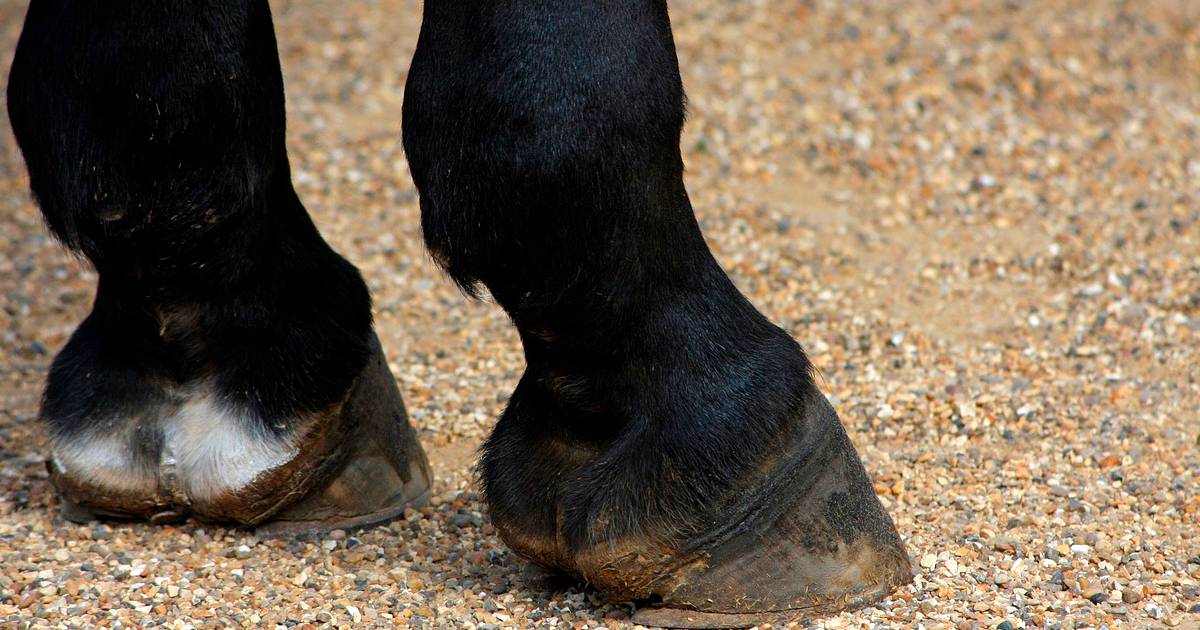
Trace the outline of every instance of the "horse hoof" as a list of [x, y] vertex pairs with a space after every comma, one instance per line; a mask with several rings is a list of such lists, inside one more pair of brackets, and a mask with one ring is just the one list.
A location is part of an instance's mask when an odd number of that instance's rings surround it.
[[[236, 433], [228, 417], [188, 415], [186, 402], [156, 418], [146, 418], [131, 455], [108, 443], [100, 442], [122, 466], [92, 467], [75, 454], [88, 447], [89, 441], [60, 442], [46, 466], [61, 501], [63, 518], [77, 523], [103, 518], [169, 523], [195, 516], [202, 520], [255, 528], [260, 535], [277, 536], [366, 527], [396, 519], [408, 507], [418, 507], [428, 501], [432, 477], [425, 454], [409, 421], [399, 392], [377, 340], [372, 335], [370, 358], [340, 405], [305, 422], [283, 449], [258, 436]], [[278, 450], [273, 465], [250, 469], [254, 474], [233, 470], [248, 461], [272, 461], [266, 457], [250, 458]], [[230, 483], [239, 475], [246, 478], [244, 483]], [[238, 435], [249, 443], [238, 445]], [[191, 431], [193, 424], [205, 430]]]
[[[687, 492], [698, 484], [685, 476], [704, 471], [657, 466], [652, 459], [668, 448], [698, 448], [677, 443], [635, 456], [599, 451], [586, 461], [582, 449], [557, 451], [579, 457], [578, 472], [562, 475], [558, 486], [547, 494], [570, 497], [547, 512], [547, 525], [533, 530], [519, 512], [493, 510], [493, 522], [512, 549], [542, 565], [558, 567], [589, 583], [613, 600], [653, 601], [657, 604], [637, 611], [634, 622], [649, 626], [684, 628], [732, 628], [815, 618], [876, 603], [912, 579], [912, 567], [899, 535], [874, 492], [873, 485], [832, 407], [814, 390], [800, 415], [776, 436], [769, 447], [744, 461], [753, 462], [726, 489], [702, 506]], [[585, 500], [612, 487], [629, 489], [632, 483], [637, 489], [597, 510]], [[490, 501], [506, 498], [511, 481], [492, 470]], [[595, 461], [618, 473], [604, 478], [584, 476]], [[571, 529], [572, 512], [586, 515], [591, 529]], [[656, 500], [639, 506], [635, 500], [649, 496]], [[673, 497], [688, 497], [692, 503], [666, 501]], [[571, 494], [583, 486], [590, 494]], [[712, 453], [711, 443], [701, 453]]]

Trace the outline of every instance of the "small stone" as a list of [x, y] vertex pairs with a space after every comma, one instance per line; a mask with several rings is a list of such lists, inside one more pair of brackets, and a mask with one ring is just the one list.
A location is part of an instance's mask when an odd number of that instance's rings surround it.
[[960, 568], [957, 560], [953, 557], [949, 557], [946, 561], [944, 565], [948, 574], [952, 576], [956, 576], [960, 573]]
[[1013, 625], [1010, 621], [1006, 620], [996, 626], [996, 630], [1013, 630]]
[[291, 580], [292, 584], [299, 587], [304, 585], [309, 579], [309, 574], [307, 569], [303, 569], [301, 573], [295, 576]]
[[1074, 544], [1069, 547], [1072, 554], [1079, 555], [1087, 555], [1091, 551], [1091, 547], [1087, 545], [1081, 544]]
[[920, 566], [925, 569], [932, 570], [936, 566], [937, 562], [937, 555], [930, 553], [922, 556], [920, 560]]
[[475, 525], [475, 522], [472, 516], [467, 514], [455, 514], [449, 518], [450, 525], [458, 529], [469, 527]]
[[253, 553], [250, 547], [244, 544], [237, 547], [234, 553], [235, 558], [244, 559], [251, 557]]
[[1015, 538], [1006, 534], [1002, 534], [993, 537], [990, 541], [991, 545], [994, 549], [1008, 553], [1015, 552], [1017, 543]]

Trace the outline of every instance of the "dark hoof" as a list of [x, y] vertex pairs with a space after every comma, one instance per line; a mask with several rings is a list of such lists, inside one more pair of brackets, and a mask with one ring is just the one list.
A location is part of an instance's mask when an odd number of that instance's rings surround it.
[[[79, 464], [80, 474], [72, 474], [71, 465], [90, 462], [76, 455], [88, 442], [57, 442], [54, 456], [46, 464], [60, 497], [64, 519], [83, 523], [97, 518], [139, 520], [155, 523], [177, 522], [190, 515], [209, 521], [256, 528], [260, 534], [277, 535], [366, 527], [398, 518], [407, 506], [420, 506], [428, 500], [432, 475], [377, 340], [372, 338], [372, 356], [341, 404], [309, 420], [288, 440], [287, 457], [279, 457], [274, 465], [251, 468], [253, 475], [234, 470], [242, 461], [258, 464], [269, 458], [250, 459], [239, 455], [267, 453], [270, 444], [233, 445], [219, 433], [231, 426], [219, 415], [192, 420], [187, 414], [188, 401], [144, 423], [153, 427], [136, 435], [145, 437], [134, 449], [155, 443], [156, 449], [144, 448], [138, 457], [114, 451], [115, 458], [130, 465], [87, 468]], [[179, 431], [181, 416], [209, 430], [205, 433]], [[215, 442], [234, 455], [226, 462], [215, 456], [210, 445]]]
[[[562, 567], [616, 600], [653, 600], [661, 603], [638, 611], [633, 621], [649, 626], [688, 628], [732, 628], [815, 618], [876, 603], [913, 579], [911, 565], [900, 538], [874, 492], [872, 484], [834, 411], [819, 393], [813, 393], [801, 417], [724, 495], [704, 509], [670, 506], [669, 526], [688, 525], [693, 533], [674, 539], [643, 524], [641, 531], [608, 538], [592, 535], [573, 545], [559, 522], [559, 534], [552, 540], [518, 528], [516, 519], [492, 515], [502, 536], [516, 550], [540, 563]], [[641, 515], [623, 514], [629, 521], [648, 523], [669, 521], [651, 512]], [[627, 462], [628, 470], [647, 470], [644, 460]], [[571, 506], [562, 504], [557, 513], [564, 514]], [[648, 486], [651, 479], [643, 474], [641, 484]]]

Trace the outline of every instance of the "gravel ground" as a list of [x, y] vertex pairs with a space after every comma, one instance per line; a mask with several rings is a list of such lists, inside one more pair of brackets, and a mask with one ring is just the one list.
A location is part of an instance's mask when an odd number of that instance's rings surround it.
[[[1200, 6], [1195, 0], [919, 1], [678, 0], [672, 8], [691, 112], [683, 143], [692, 196], [711, 246], [744, 292], [807, 346], [920, 570], [915, 583], [878, 607], [814, 622], [811, 627], [1041, 628], [1196, 627], [1200, 624]], [[298, 190], [331, 242], [361, 267], [375, 292], [378, 329], [438, 477], [434, 501], [389, 527], [313, 540], [272, 541], [213, 526], [70, 525], [58, 518], [42, 463], [44, 439], [34, 421], [41, 381], [51, 357], [88, 309], [96, 275], [53, 244], [28, 198], [22, 164], [7, 130], [0, 137], [0, 619], [17, 627], [341, 627], [358, 626], [624, 628], [632, 607], [532, 573], [499, 542], [469, 476], [474, 453], [523, 369], [518, 339], [496, 306], [466, 301], [431, 264], [419, 243], [417, 202], [398, 140], [402, 87], [420, 19], [416, 1], [274, 1], [289, 95], [290, 143]], [[0, 43], [7, 58], [19, 29], [24, 2], [0, 1]]]

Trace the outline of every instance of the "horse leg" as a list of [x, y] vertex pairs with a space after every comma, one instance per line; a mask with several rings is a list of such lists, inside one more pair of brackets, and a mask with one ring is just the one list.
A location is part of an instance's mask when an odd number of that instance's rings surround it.
[[616, 598], [662, 600], [634, 617], [638, 623], [683, 627], [728, 627], [830, 612], [873, 602], [912, 578], [905, 550], [833, 408], [811, 379], [811, 365], [797, 343], [757, 311], [733, 286], [703, 241], [685, 189], [679, 143], [684, 114], [683, 93], [665, 0], [465, 2], [426, 0], [423, 25], [408, 79], [404, 108], [404, 145], [420, 196], [424, 237], [433, 255], [469, 294], [488, 290], [513, 319], [524, 345], [527, 369], [482, 453], [481, 472], [492, 520], [512, 549], [538, 563], [568, 571]]
[[162, 521], [193, 514], [204, 519], [285, 530], [343, 527], [390, 519], [428, 492], [429, 470], [372, 327], [369, 293], [356, 268], [327, 246], [292, 188], [285, 144], [283, 86], [267, 0], [232, 0], [221, 3], [33, 0], [11, 70], [8, 97], [11, 124], [28, 166], [32, 191], [51, 230], [65, 245], [87, 257], [100, 274], [94, 308], [52, 363], [41, 413], [51, 439], [50, 473], [71, 519], [101, 515]]

